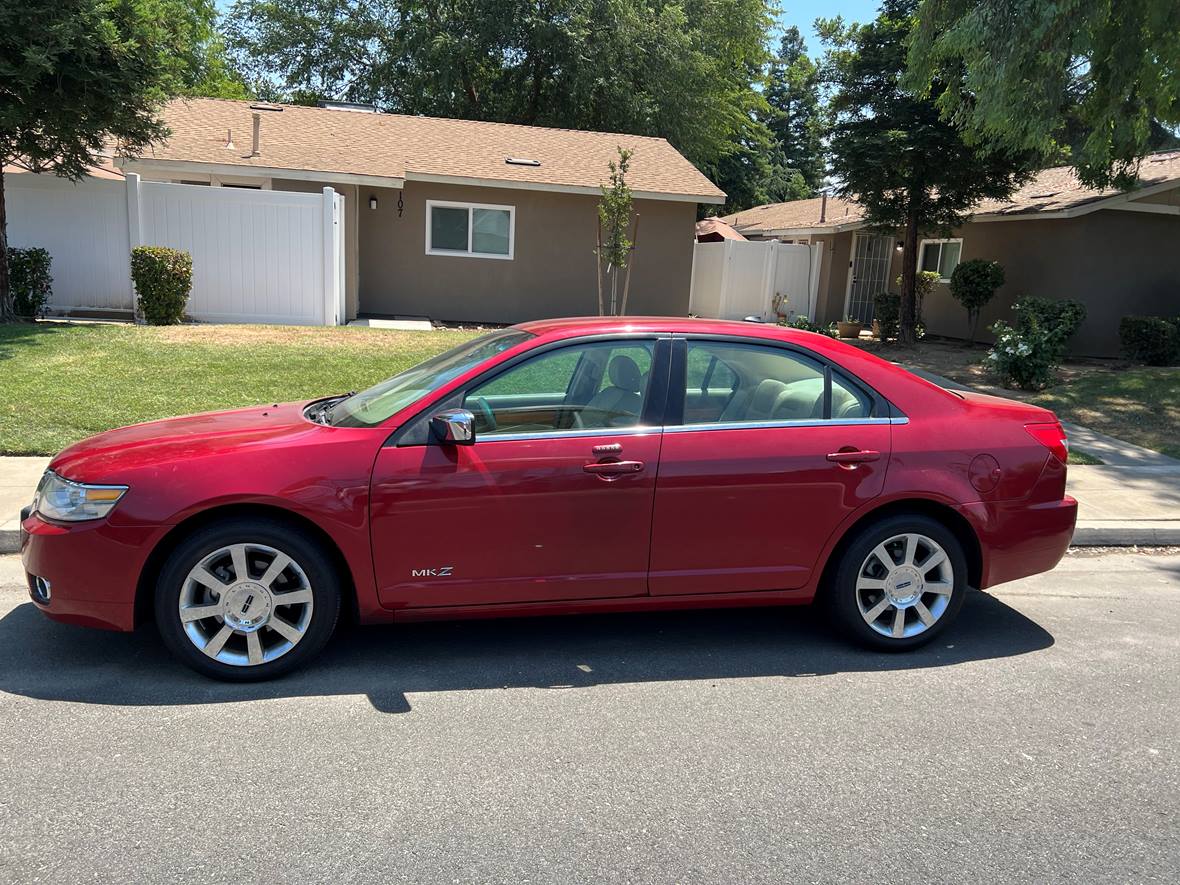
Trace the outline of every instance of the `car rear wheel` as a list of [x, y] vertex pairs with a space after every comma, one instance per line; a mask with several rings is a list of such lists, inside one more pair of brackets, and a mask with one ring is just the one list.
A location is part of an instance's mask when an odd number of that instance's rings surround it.
[[931, 641], [955, 619], [965, 599], [967, 566], [962, 546], [955, 535], [938, 521], [923, 515], [896, 515], [864, 527], [846, 546], [826, 594], [835, 623], [856, 641], [876, 649], [894, 651], [910, 650]]
[[275, 521], [235, 519], [206, 527], [183, 541], [171, 555], [160, 574], [155, 597], [155, 619], [164, 642], [181, 661], [202, 674], [229, 681], [251, 681], [271, 678], [301, 666], [322, 649], [334, 630], [340, 607], [339, 582], [331, 562], [318, 542], [303, 532]]

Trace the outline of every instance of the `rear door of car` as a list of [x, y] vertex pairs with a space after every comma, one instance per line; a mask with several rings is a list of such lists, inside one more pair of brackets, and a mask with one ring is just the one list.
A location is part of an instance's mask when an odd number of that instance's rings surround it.
[[790, 589], [806, 585], [817, 566], [820, 551], [844, 517], [881, 493], [890, 452], [889, 406], [882, 398], [821, 357], [791, 345], [759, 339], [684, 336], [674, 339], [667, 415], [655, 498], [649, 583], [651, 595], [711, 594]]

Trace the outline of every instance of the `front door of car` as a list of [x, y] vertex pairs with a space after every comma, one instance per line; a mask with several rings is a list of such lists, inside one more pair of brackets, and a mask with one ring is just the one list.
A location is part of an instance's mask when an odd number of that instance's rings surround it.
[[885, 403], [824, 363], [795, 349], [739, 340], [677, 339], [654, 514], [649, 586], [652, 595], [706, 594], [789, 589], [805, 586], [819, 564], [818, 557], [826, 542], [847, 515], [881, 493], [890, 451], [890, 420], [880, 413]]
[[645, 595], [654, 491], [661, 441], [658, 413], [665, 397], [670, 338], [630, 337], [569, 344], [530, 354], [426, 410], [416, 421], [426, 422], [439, 409], [457, 406], [475, 415], [475, 443], [470, 445], [443, 444], [409, 424], [380, 451], [372, 478], [371, 531], [380, 602], [388, 607], [462, 606]]

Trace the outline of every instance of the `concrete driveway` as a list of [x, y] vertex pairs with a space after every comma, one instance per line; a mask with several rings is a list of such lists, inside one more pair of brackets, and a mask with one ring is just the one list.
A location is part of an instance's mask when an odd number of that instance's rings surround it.
[[150, 630], [129, 637], [50, 624], [25, 602], [14, 557], [0, 558], [0, 881], [635, 882], [1176, 881], [1180, 858], [1180, 556], [1072, 555], [1055, 573], [970, 597], [957, 626], [933, 647], [905, 656], [880, 656], [843, 646], [807, 610], [714, 612], [425, 625], [357, 630], [337, 641], [312, 670], [269, 684], [241, 687], [208, 682], [173, 665]]

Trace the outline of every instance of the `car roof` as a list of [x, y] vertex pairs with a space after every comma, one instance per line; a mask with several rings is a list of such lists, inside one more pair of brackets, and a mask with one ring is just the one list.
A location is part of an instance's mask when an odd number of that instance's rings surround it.
[[646, 316], [600, 317], [595, 316], [546, 319], [521, 323], [516, 327], [536, 335], [556, 338], [586, 335], [634, 332], [657, 332], [730, 335], [768, 338], [814, 344], [818, 335], [773, 324], [741, 321], [698, 318]]

